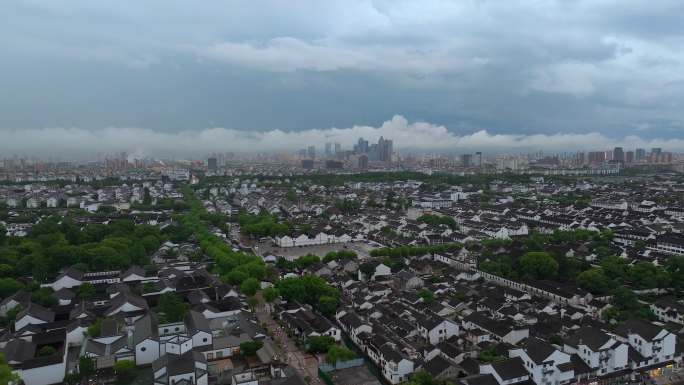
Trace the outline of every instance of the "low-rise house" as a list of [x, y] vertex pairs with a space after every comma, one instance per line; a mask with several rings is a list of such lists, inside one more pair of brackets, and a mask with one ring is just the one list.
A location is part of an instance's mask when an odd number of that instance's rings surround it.
[[133, 332], [133, 346], [135, 354], [135, 361], [136, 365], [147, 365], [152, 363], [160, 357], [160, 343], [156, 318], [153, 314], [149, 313], [135, 321]]
[[458, 324], [450, 320], [439, 317], [426, 317], [418, 320], [418, 330], [422, 337], [431, 344], [434, 345], [447, 340], [454, 336], [458, 335], [459, 331]]
[[36, 333], [21, 338], [17, 338], [0, 345], [0, 351], [12, 369], [26, 385], [46, 385], [60, 383], [65, 379], [67, 355], [66, 330], [62, 328], [57, 330]]
[[79, 286], [84, 282], [83, 276], [83, 272], [72, 268], [69, 268], [58, 276], [50, 286], [51, 286], [54, 291], [57, 291], [63, 288], [71, 288]]
[[31, 297], [31, 293], [21, 290], [9, 296], [0, 301], [0, 317], [6, 317], [8, 312], [18, 306], [25, 308], [29, 305]]
[[535, 338], [530, 338], [518, 348], [509, 351], [509, 357], [518, 357], [523, 360], [524, 367], [530, 375], [531, 380], [538, 384], [559, 384], [568, 383], [572, 381], [574, 377], [573, 365], [571, 363], [571, 355], [560, 350], [545, 342]]
[[[148, 280], [148, 278], [146, 275], [145, 269], [139, 266], [131, 266], [129, 269], [121, 273], [121, 282], [136, 282]], [[155, 275], [154, 279], [156, 280], [157, 278]]]
[[619, 326], [616, 330], [616, 338], [621, 341], [629, 344], [631, 348], [629, 358], [631, 368], [635, 369], [647, 367], [658, 367], [672, 362], [675, 358], [677, 338], [674, 334], [663, 328], [647, 322], [638, 320], [629, 320]]
[[437, 356], [430, 360], [423, 365], [423, 369], [431, 375], [434, 379], [441, 380], [446, 380], [456, 378], [460, 373], [460, 371], [456, 365], [441, 356]]
[[43, 324], [53, 322], [55, 318], [55, 313], [52, 311], [42, 306], [29, 302], [26, 308], [24, 308], [17, 314], [15, 324], [15, 330], [21, 330], [28, 325]]
[[219, 301], [213, 301], [196, 305], [194, 309], [195, 310], [203, 314], [205, 318], [209, 319], [222, 318], [233, 316], [241, 312], [243, 308], [243, 304], [235, 297], [228, 297]]
[[135, 353], [128, 343], [128, 336], [127, 332], [121, 323], [117, 322], [114, 318], [107, 318], [101, 321], [99, 336], [93, 336], [87, 339], [81, 350], [81, 355], [93, 359], [95, 362], [96, 368], [100, 369], [107, 368], [112, 368], [116, 362], [123, 360], [135, 361]]
[[118, 292], [111, 300], [109, 307], [105, 312], [105, 316], [113, 316], [119, 314], [138, 313], [148, 309], [148, 305], [145, 299], [129, 292]]
[[308, 310], [299, 310], [295, 312], [283, 312], [280, 316], [282, 321], [300, 338], [305, 339], [314, 336], [330, 336], [336, 341], [341, 341], [341, 330], [326, 318]]
[[612, 335], [592, 327], [585, 327], [577, 330], [568, 337], [564, 342], [563, 351], [569, 354], [577, 354], [581, 359], [591, 370], [594, 376], [604, 376], [628, 368], [628, 345], [619, 341]]
[[529, 337], [529, 328], [518, 326], [513, 324], [509, 321], [503, 321], [495, 320], [489, 317], [485, 313], [479, 312], [474, 312], [463, 318], [463, 328], [468, 331], [479, 331], [489, 334], [494, 340], [508, 343], [514, 345], [524, 339]]
[[166, 353], [152, 363], [154, 385], [177, 385], [181, 384], [208, 385], [208, 367], [206, 357], [201, 353], [193, 349], [192, 339], [188, 337], [176, 336], [166, 342]]
[[190, 310], [185, 320], [187, 335], [192, 339], [194, 347], [198, 347], [211, 346], [213, 342], [213, 334], [209, 322], [203, 314], [194, 310]]
[[519, 357], [516, 357], [480, 366], [480, 374], [489, 374], [493, 376], [499, 385], [510, 385], [526, 381], [530, 379], [530, 376], [528, 372], [525, 368], [523, 360]]
[[658, 299], [654, 302], [648, 305], [659, 320], [665, 322], [671, 322], [679, 324], [684, 324], [684, 304], [671, 297], [663, 297]]
[[390, 343], [387, 343], [379, 348], [381, 372], [384, 378], [391, 384], [397, 384], [408, 380], [409, 375], [415, 371], [415, 362], [402, 352], [397, 350], [396, 346]]
[[76, 297], [76, 293], [72, 290], [67, 288], [63, 288], [53, 293], [53, 296], [58, 299], [60, 305], [69, 305], [74, 299]]
[[393, 276], [395, 284], [399, 290], [408, 290], [417, 289], [423, 286], [423, 280], [414, 273], [414, 272], [406, 270], [401, 270]]
[[351, 339], [355, 344], [359, 345], [360, 343], [359, 335], [362, 333], [372, 333], [372, 326], [368, 323], [361, 320], [357, 314], [353, 312], [349, 312], [342, 315], [338, 318], [338, 321], [344, 331], [348, 334]]
[[[388, 278], [392, 276], [391, 268], [382, 263], [381, 263], [376, 266], [375, 267], [373, 272], [370, 278], [370, 280], [380, 280]], [[359, 271], [359, 278], [360, 280], [364, 278], [362, 273], [360, 269]]]

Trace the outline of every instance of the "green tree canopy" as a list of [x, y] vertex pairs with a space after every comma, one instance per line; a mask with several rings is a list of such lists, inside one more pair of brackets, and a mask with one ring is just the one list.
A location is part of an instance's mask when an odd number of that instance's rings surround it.
[[79, 373], [82, 377], [86, 379], [90, 377], [95, 374], [96, 368], [94, 360], [88, 357], [83, 357], [82, 355], [79, 359], [78, 369]]
[[680, 293], [684, 292], [684, 256], [680, 255], [676, 256], [673, 256], [668, 259], [664, 265], [665, 271], [669, 274], [672, 287], [674, 288], [676, 292]]
[[253, 341], [247, 341], [240, 344], [240, 354], [245, 357], [254, 356], [259, 349], [264, 345], [261, 341], [255, 341], [257, 340]]
[[254, 278], [246, 278], [248, 279], [244, 280], [240, 286], [240, 290], [244, 295], [251, 296], [255, 295], [258, 290], [259, 290], [260, 286], [260, 285], [259, 281]]
[[334, 316], [337, 309], [339, 305], [339, 298], [334, 296], [330, 296], [324, 295], [319, 298], [318, 303], [317, 309], [325, 315], [330, 317]]
[[99, 337], [101, 334], [101, 327], [102, 319], [98, 318], [88, 327], [87, 332], [88, 336], [95, 338], [95, 337]]
[[86, 282], [84, 283], [78, 287], [78, 294], [79, 298], [89, 298], [93, 296], [94, 296], [96, 291], [94, 286], [90, 283]]
[[441, 382], [434, 379], [431, 374], [424, 370], [420, 370], [411, 374], [407, 383], [407, 385], [441, 385]]
[[113, 368], [118, 380], [122, 383], [129, 383], [135, 376], [135, 370], [136, 366], [134, 362], [130, 360], [120, 360], [115, 363]]
[[327, 352], [330, 346], [334, 345], [335, 341], [332, 337], [328, 336], [312, 336], [307, 339], [306, 344], [306, 348], [308, 352], [313, 353], [320, 353]]
[[286, 194], [286, 200], [288, 200], [290, 202], [295, 202], [299, 199], [298, 198], [296, 191], [293, 189], [289, 189]]
[[529, 279], [541, 280], [544, 279], [554, 279], [557, 275], [559, 266], [557, 261], [549, 254], [545, 252], [527, 252], [520, 259], [520, 271], [523, 276]]
[[418, 218], [417, 220], [424, 223], [432, 225], [446, 225], [452, 229], [456, 229], [457, 225], [453, 217], [442, 215], [437, 215], [427, 214]]
[[376, 268], [379, 264], [379, 262], [375, 261], [367, 261], [360, 264], [359, 269], [364, 276], [368, 279], [370, 279], [374, 273]]
[[418, 293], [418, 294], [423, 300], [426, 304], [430, 304], [434, 301], [435, 297], [433, 292], [427, 289], [421, 289]]
[[305, 269], [312, 265], [321, 261], [320, 257], [316, 255], [310, 254], [306, 254], [308, 255], [301, 256], [295, 260], [295, 265], [300, 269]]
[[53, 346], [47, 345], [41, 348], [38, 353], [38, 356], [43, 357], [50, 356], [54, 355], [57, 351]]
[[585, 271], [579, 274], [577, 278], [577, 283], [582, 289], [586, 290], [595, 295], [605, 295], [609, 293], [613, 286], [612, 280], [605, 274], [603, 268], [597, 267]]
[[618, 309], [631, 311], [636, 310], [641, 306], [636, 295], [633, 291], [623, 286], [620, 286], [615, 289], [613, 293], [612, 304], [618, 308]]
[[357, 259], [357, 253], [351, 250], [340, 250], [338, 251], [331, 251], [327, 253], [323, 259], [323, 262], [329, 262], [334, 260], [347, 259], [345, 258], [353, 259]]
[[326, 357], [326, 362], [333, 364], [337, 362], [346, 361], [354, 359], [356, 356], [352, 351], [344, 347], [337, 345], [330, 345]]
[[485, 363], [489, 363], [501, 361], [502, 360], [506, 358], [502, 356], [497, 352], [495, 348], [492, 347], [482, 350], [479, 355], [479, 360]]
[[41, 305], [45, 307], [49, 307], [58, 304], [58, 299], [54, 296], [54, 292], [52, 288], [48, 287], [42, 287], [32, 292], [31, 301]]
[[260, 214], [256, 215], [244, 213], [241, 213], [238, 218], [238, 222], [240, 225], [243, 233], [253, 237], [269, 237], [284, 235], [289, 233], [291, 229], [287, 224], [278, 222], [276, 217], [263, 210]]
[[19, 376], [12, 372], [12, 368], [10, 367], [5, 359], [4, 355], [0, 352], [0, 384], [8, 384], [12, 382], [19, 382]]
[[12, 295], [24, 287], [20, 282], [12, 278], [0, 278], [0, 298], [6, 298]]
[[[313, 275], [308, 274], [298, 277], [292, 277], [281, 280], [276, 283], [276, 287], [282, 296], [289, 301], [294, 301], [308, 304], [318, 309], [322, 306], [320, 299], [324, 297], [329, 297], [339, 301], [339, 291], [331, 286], [323, 279]], [[327, 305], [332, 301], [326, 299], [322, 302]]]
[[244, 281], [249, 278], [249, 276], [246, 272], [239, 270], [235, 269], [230, 271], [226, 274], [222, 276], [222, 280], [229, 283], [233, 285], [239, 285]]
[[158, 311], [162, 313], [166, 322], [177, 322], [183, 320], [187, 311], [188, 306], [177, 294], [173, 293], [164, 293], [159, 297], [158, 306]]
[[262, 294], [266, 302], [271, 303], [275, 301], [279, 296], [279, 291], [274, 287], [268, 287], [262, 291]]
[[624, 282], [627, 276], [629, 270], [629, 266], [626, 260], [623, 259], [616, 256], [609, 256], [601, 259], [600, 265], [604, 272], [606, 276], [618, 282]]
[[637, 262], [630, 270], [628, 274], [629, 280], [636, 289], [647, 289], [668, 287], [670, 282], [670, 277], [665, 271], [648, 262]]
[[517, 271], [514, 270], [513, 261], [509, 256], [497, 256], [490, 259], [484, 261], [480, 263], [480, 269], [484, 271], [504, 278], [513, 279], [517, 279], [518, 275]]

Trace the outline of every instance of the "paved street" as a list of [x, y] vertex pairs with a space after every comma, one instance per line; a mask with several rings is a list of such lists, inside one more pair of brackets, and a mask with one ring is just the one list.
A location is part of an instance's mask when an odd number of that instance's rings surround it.
[[261, 305], [257, 310], [257, 316], [258, 320], [266, 325], [266, 329], [272, 333], [274, 339], [278, 341], [279, 353], [287, 363], [299, 371], [303, 378], [307, 377], [311, 379], [310, 384], [321, 384], [318, 374], [318, 362], [315, 356], [303, 351], [298, 347], [293, 339], [289, 338], [285, 330], [275, 321], [267, 310], [265, 306]]
[[369, 257], [371, 251], [381, 246], [373, 241], [360, 241], [345, 243], [337, 243], [318, 245], [302, 246], [283, 248], [277, 247], [269, 241], [267, 242], [259, 242], [255, 243], [255, 250], [259, 255], [263, 256], [271, 254], [284, 257], [290, 260], [296, 259], [300, 256], [310, 254], [316, 255], [322, 258], [329, 252], [333, 251], [348, 250], [356, 252], [360, 259], [365, 259]]

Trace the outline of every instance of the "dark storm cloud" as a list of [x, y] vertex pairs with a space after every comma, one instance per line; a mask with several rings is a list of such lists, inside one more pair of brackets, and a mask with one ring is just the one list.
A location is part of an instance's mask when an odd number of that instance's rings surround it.
[[633, 134], [648, 140], [680, 137], [684, 123], [684, 32], [680, 26], [684, 3], [675, 0], [626, 2], [615, 0], [531, 1], [351, 1], [173, 1], [26, 1], [0, 3], [0, 46], [4, 54], [0, 64], [0, 136], [21, 130], [66, 127], [97, 131], [109, 127], [137, 127], [164, 135], [168, 132], [198, 132], [212, 126], [263, 132], [279, 129], [293, 131], [382, 124], [397, 113], [411, 121], [427, 121], [462, 136], [485, 130], [492, 134], [597, 134], [618, 140]]

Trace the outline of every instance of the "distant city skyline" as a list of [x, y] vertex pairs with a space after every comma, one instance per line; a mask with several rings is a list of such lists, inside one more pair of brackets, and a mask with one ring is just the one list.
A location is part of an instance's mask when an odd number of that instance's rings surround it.
[[92, 157], [99, 153], [108, 153], [125, 151], [138, 157], [152, 156], [161, 157], [201, 157], [208, 153], [229, 151], [241, 154], [259, 152], [269, 153], [280, 152], [295, 152], [312, 144], [323, 154], [326, 143], [338, 144], [340, 149], [353, 149], [360, 137], [376, 143], [381, 137], [392, 138], [394, 152], [417, 152], [462, 153], [479, 151], [520, 153], [541, 150], [553, 151], [606, 150], [621, 147], [630, 149], [659, 147], [672, 152], [684, 152], [684, 139], [645, 139], [637, 136], [613, 137], [599, 133], [579, 134], [568, 133], [521, 135], [494, 134], [484, 130], [470, 134], [458, 135], [444, 126], [435, 125], [428, 122], [410, 122], [404, 116], [396, 115], [379, 126], [356, 126], [344, 128], [330, 128], [302, 131], [291, 131], [275, 130], [259, 132], [220, 128], [174, 133], [132, 128], [120, 129], [112, 128], [92, 131], [80, 129], [0, 130], [0, 157], [13, 155], [51, 157], [71, 156], [75, 158]]

